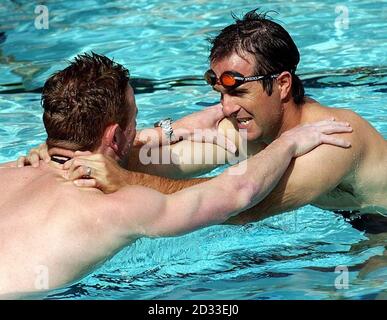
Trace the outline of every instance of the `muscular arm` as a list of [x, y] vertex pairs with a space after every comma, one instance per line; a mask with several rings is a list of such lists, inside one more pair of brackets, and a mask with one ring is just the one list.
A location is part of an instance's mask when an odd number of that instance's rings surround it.
[[[238, 157], [218, 145], [210, 143], [203, 143], [184, 140], [170, 146], [156, 147], [152, 151], [156, 156], [157, 163], [149, 163], [149, 154], [141, 153], [139, 146], [132, 148], [129, 161], [128, 170], [137, 171], [159, 176], [174, 178], [185, 178], [203, 174], [212, 170], [218, 166], [228, 163], [234, 163], [246, 159], [250, 154], [255, 154], [264, 149], [265, 144], [249, 143], [243, 140], [231, 120], [226, 118], [219, 123], [218, 132], [226, 137], [236, 145], [238, 149]], [[162, 154], [164, 159], [168, 159], [168, 163], [162, 163], [161, 158]], [[141, 158], [146, 160], [141, 162]]]
[[160, 160], [156, 163], [145, 163], [140, 160], [141, 156], [140, 155], [141, 152], [139, 148], [133, 148], [131, 152], [128, 166], [128, 170], [141, 172], [158, 176], [179, 179], [186, 178], [199, 175], [204, 174], [223, 164], [228, 163], [234, 158], [231, 153], [216, 145], [208, 143], [201, 143], [189, 141], [182, 141], [170, 146], [165, 146], [151, 150], [161, 157], [162, 154], [167, 155], [168, 159], [167, 164]]
[[338, 186], [356, 167], [360, 160], [361, 154], [358, 150], [354, 135], [345, 134], [345, 139], [352, 142], [351, 150], [328, 145], [323, 145], [303, 156], [292, 160], [288, 168], [276, 187], [273, 190], [264, 200], [248, 210], [228, 220], [227, 223], [234, 224], [241, 224], [261, 220], [268, 217], [288, 211], [296, 209], [307, 204], [312, 204], [320, 197]]
[[[170, 195], [164, 195], [156, 191], [137, 186], [126, 187], [110, 195], [111, 206], [117, 208], [118, 214], [114, 217], [119, 219], [121, 228], [136, 223], [135, 229], [138, 234], [150, 236], [168, 236], [182, 234], [198, 228], [223, 222], [229, 217], [262, 200], [278, 182], [280, 178], [285, 171], [294, 153], [294, 145], [285, 139], [275, 141], [262, 152], [234, 167], [228, 169], [219, 176], [208, 181], [185, 189]], [[134, 205], [128, 206], [128, 202]]]
[[211, 180], [208, 178], [200, 178], [180, 180], [156, 176], [138, 172], [133, 172], [129, 171], [125, 176], [125, 180], [127, 185], [139, 185], [150, 188], [154, 189], [164, 194], [171, 194], [181, 190], [206, 181]]
[[[190, 175], [199, 174], [207, 172], [220, 164], [226, 163], [231, 155], [227, 150], [233, 149], [237, 144], [235, 141], [238, 134], [230, 120], [224, 119], [221, 103], [186, 116], [172, 123], [175, 139], [183, 141], [170, 145], [168, 140], [160, 128], [150, 128], [138, 131], [131, 152], [128, 170], [137, 171], [169, 177], [180, 178]], [[228, 139], [224, 140], [226, 128], [228, 128], [231, 133]], [[210, 143], [193, 143], [192, 139], [196, 141], [206, 141]], [[149, 152], [153, 155], [151, 157], [147, 156]], [[230, 138], [232, 134], [234, 139]], [[233, 141], [234, 145], [230, 142]]]
[[353, 129], [344, 123], [334, 123], [330, 121], [322, 121], [317, 123], [294, 128], [285, 133], [262, 151], [237, 165], [227, 169], [224, 173], [210, 180], [168, 195], [140, 186], [126, 186], [108, 196], [107, 206], [113, 210], [109, 212], [109, 219], [113, 219], [112, 224], [117, 226], [119, 233], [125, 237], [150, 236], [169, 236], [181, 234], [203, 227], [223, 222], [234, 215], [262, 201], [275, 187], [286, 170], [292, 158], [307, 153], [322, 143], [329, 143], [343, 147], [348, 147], [349, 143], [341, 139], [326, 136], [335, 132], [349, 132]]

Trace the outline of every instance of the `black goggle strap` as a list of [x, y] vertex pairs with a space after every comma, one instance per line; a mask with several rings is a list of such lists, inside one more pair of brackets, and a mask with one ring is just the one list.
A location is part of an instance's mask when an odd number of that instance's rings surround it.
[[245, 77], [244, 80], [247, 81], [255, 81], [262, 80], [266, 78], [268, 78], [273, 79], [278, 77], [279, 75], [280, 74], [276, 74], [272, 75], [256, 76], [249, 77]]

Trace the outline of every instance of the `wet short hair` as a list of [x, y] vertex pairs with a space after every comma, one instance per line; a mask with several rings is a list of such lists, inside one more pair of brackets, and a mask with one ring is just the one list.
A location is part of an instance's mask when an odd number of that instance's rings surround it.
[[56, 147], [63, 147], [74, 150], [94, 150], [100, 145], [104, 131], [108, 125], [118, 123], [122, 129], [126, 128], [128, 121], [128, 107], [127, 91], [129, 80], [129, 71], [121, 65], [104, 56], [92, 52], [79, 55], [64, 69], [52, 75], [44, 84], [42, 95], [42, 106], [44, 110], [43, 119], [47, 134], [47, 144], [49, 148]]
[[[246, 53], [252, 54], [255, 60], [255, 75], [263, 75], [276, 74], [285, 71], [289, 71], [292, 75], [292, 96], [296, 104], [301, 104], [304, 100], [304, 88], [302, 82], [295, 73], [298, 64], [300, 60], [300, 55], [296, 45], [287, 31], [282, 26], [268, 18], [266, 13], [257, 13], [257, 9], [247, 12], [241, 20], [232, 13], [235, 22], [225, 28], [214, 38], [210, 39], [212, 46], [209, 58], [211, 62], [219, 61], [235, 53], [241, 56]], [[264, 79], [262, 82], [264, 90], [268, 95], [272, 94], [273, 79]]]

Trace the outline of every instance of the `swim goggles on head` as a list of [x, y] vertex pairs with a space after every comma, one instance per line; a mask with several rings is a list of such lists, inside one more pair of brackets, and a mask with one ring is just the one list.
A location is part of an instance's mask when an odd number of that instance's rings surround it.
[[257, 81], [265, 79], [272, 79], [277, 78], [280, 74], [259, 75], [255, 76], [245, 77], [241, 74], [237, 72], [233, 71], [226, 71], [218, 78], [213, 70], [209, 69], [204, 75], [206, 81], [209, 85], [213, 86], [217, 84], [221, 84], [224, 88], [229, 89], [234, 89], [239, 86], [247, 82]]

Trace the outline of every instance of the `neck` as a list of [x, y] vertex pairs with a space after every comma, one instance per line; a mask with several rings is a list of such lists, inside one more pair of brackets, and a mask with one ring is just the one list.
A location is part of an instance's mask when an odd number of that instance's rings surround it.
[[273, 140], [278, 138], [282, 133], [291, 129], [297, 126], [301, 123], [303, 109], [303, 105], [296, 105], [292, 100], [288, 102], [283, 104], [283, 115], [280, 127], [275, 136]]

